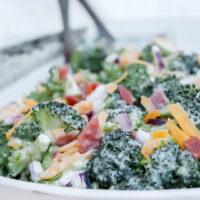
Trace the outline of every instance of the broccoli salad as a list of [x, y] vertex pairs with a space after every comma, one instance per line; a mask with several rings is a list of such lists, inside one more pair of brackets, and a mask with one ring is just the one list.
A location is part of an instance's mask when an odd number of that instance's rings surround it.
[[182, 51], [178, 50], [164, 37], [156, 37], [153, 41], [141, 50], [134, 48], [113, 48], [108, 50], [101, 46], [82, 51], [78, 50], [74, 52], [70, 64], [66, 66], [54, 66], [50, 69], [48, 79], [44, 82], [37, 83], [36, 89], [26, 96], [22, 96], [23, 100], [22, 105], [12, 101], [0, 110], [0, 175], [19, 180], [65, 187], [70, 187], [92, 189], [133, 190], [154, 190], [180, 188], [191, 188], [200, 187], [200, 58], [199, 54], [186, 54]]

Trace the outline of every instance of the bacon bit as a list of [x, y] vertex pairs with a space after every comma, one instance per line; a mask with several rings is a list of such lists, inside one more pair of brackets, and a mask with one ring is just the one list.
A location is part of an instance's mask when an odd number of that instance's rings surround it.
[[173, 121], [169, 119], [167, 123], [166, 124], [166, 125], [169, 130], [171, 134], [174, 138], [176, 143], [178, 143], [181, 148], [182, 149], [184, 150], [185, 148], [183, 144], [184, 144], [184, 141], [188, 140], [190, 137], [185, 134], [182, 130], [175, 125]]
[[105, 111], [101, 111], [98, 115], [98, 120], [100, 128], [100, 129], [102, 132], [103, 134], [104, 132], [104, 127], [108, 117], [108, 115]]
[[190, 137], [192, 137], [197, 136], [200, 140], [200, 133], [198, 129], [189, 118], [187, 114], [183, 108], [182, 108], [180, 104], [172, 104], [166, 107], [168, 108], [168, 109], [171, 113], [182, 129], [184, 133], [188, 135]]
[[26, 115], [14, 126], [9, 130], [6, 134], [7, 139], [10, 139], [12, 137], [12, 133], [15, 131], [16, 127], [20, 126], [24, 121], [26, 118], [30, 117], [33, 111], [32, 112], [32, 108], [27, 114], [28, 115]]
[[24, 95], [22, 96], [24, 104], [30, 108], [31, 110], [32, 107], [37, 105], [39, 103], [37, 101], [33, 99], [30, 99], [26, 98]]
[[121, 85], [118, 86], [120, 87], [118, 87], [121, 99], [122, 99], [127, 103], [125, 104], [132, 105], [133, 104], [135, 99], [134, 98], [131, 92], [127, 89]]
[[129, 72], [125, 72], [120, 78], [113, 82], [116, 84], [119, 84], [121, 82], [127, 77], [128, 73]]
[[155, 108], [156, 109], [160, 109], [165, 106], [169, 103], [169, 101], [165, 94], [163, 90], [163, 88], [160, 88], [156, 89], [153, 93], [150, 98], [152, 103], [153, 103], [153, 104]]
[[66, 101], [65, 100], [60, 98], [55, 98], [57, 99], [53, 100], [59, 103], [63, 103], [66, 104]]
[[136, 131], [132, 130], [131, 133], [132, 139], [135, 139], [135, 135]]
[[65, 99], [66, 99], [68, 105], [73, 106], [76, 104], [80, 102], [80, 98], [79, 100], [78, 98], [73, 96], [65, 95]]
[[91, 101], [82, 101], [78, 103], [73, 106], [73, 108], [79, 112], [79, 113], [83, 115], [84, 114], [86, 114], [92, 111], [93, 110], [93, 106]]
[[154, 110], [154, 111], [147, 113], [147, 114], [144, 119], [144, 122], [147, 123], [149, 119], [155, 119], [160, 116], [161, 116], [162, 112], [159, 110]]
[[185, 143], [183, 143], [185, 147], [189, 150], [194, 157], [194, 158], [199, 159], [200, 159], [200, 139], [199, 141], [198, 137], [192, 137], [192, 138], [185, 141], [183, 142]]
[[117, 84], [114, 83], [110, 83], [106, 85], [106, 89], [107, 93], [112, 94], [114, 91], [115, 93], [115, 91], [117, 88], [118, 87]]
[[63, 66], [65, 67], [61, 67], [59, 70], [59, 80], [66, 80], [69, 69], [69, 66]]
[[155, 108], [150, 98], [149, 98], [145, 96], [141, 96], [141, 102], [142, 106], [146, 109], [147, 112], [153, 112], [151, 111], [155, 110]]

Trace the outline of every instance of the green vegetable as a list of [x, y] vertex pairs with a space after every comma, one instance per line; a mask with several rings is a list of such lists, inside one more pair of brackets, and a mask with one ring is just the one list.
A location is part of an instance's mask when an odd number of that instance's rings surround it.
[[8, 158], [10, 154], [10, 149], [7, 145], [8, 141], [6, 137], [6, 134], [8, 130], [12, 127], [11, 125], [7, 125], [4, 121], [1, 121], [0, 124], [0, 175], [6, 176], [8, 172], [7, 170], [7, 166]]
[[15, 128], [15, 130], [12, 135], [13, 137], [25, 140], [33, 141], [38, 137], [41, 132], [41, 129], [39, 125], [39, 120], [33, 121], [32, 122], [29, 118], [28, 120], [24, 120], [26, 121], [24, 122], [19, 126]]
[[52, 161], [52, 158], [53, 154], [57, 151], [58, 147], [54, 146], [51, 146], [45, 154], [43, 159], [42, 162], [42, 166], [45, 171], [50, 165]]
[[149, 96], [152, 94], [152, 82], [151, 82], [149, 74], [147, 73], [146, 66], [138, 64], [133, 64], [125, 68], [125, 71], [129, 72], [128, 73], [128, 75], [125, 80], [124, 80], [120, 83], [126, 88], [131, 91], [133, 95], [136, 100], [136, 105], [140, 104], [140, 98], [142, 95]]
[[111, 186], [118, 185], [120, 182], [128, 180], [136, 174], [138, 175], [142, 175], [143, 171], [141, 167], [140, 160], [141, 162], [142, 157], [140, 153], [140, 146], [131, 138], [131, 134], [128, 132], [124, 132], [120, 129], [116, 129], [116, 130], [105, 133], [107, 134], [103, 137], [101, 146], [92, 154], [91, 160], [87, 163], [86, 170], [90, 176], [91, 180], [97, 182], [101, 188], [110, 188]]
[[101, 71], [103, 67], [103, 62], [106, 56], [104, 49], [97, 47], [96, 48], [82, 51], [75, 51], [72, 56], [71, 61], [71, 66], [74, 72], [76, 72], [80, 70], [81, 69], [86, 69], [90, 71], [91, 72], [97, 73]]
[[176, 92], [182, 89], [182, 86], [179, 79], [178, 79], [174, 76], [168, 76], [166, 77], [160, 77], [156, 78], [154, 83], [153, 85], [154, 89], [161, 87], [162, 87], [165, 93], [169, 100], [174, 100], [175, 96], [176, 96]]
[[117, 64], [115, 63], [105, 62], [103, 63], [103, 67], [102, 71], [99, 76], [99, 81], [105, 83], [109, 83], [114, 81], [118, 79], [118, 78], [122, 76], [123, 72], [121, 70], [120, 66]]
[[152, 45], [149, 45], [145, 46], [142, 50], [141, 55], [140, 59], [141, 57], [141, 61], [142, 60], [153, 63], [154, 59], [152, 52]]
[[[13, 149], [9, 158], [8, 159], [9, 163], [8, 161], [9, 176], [14, 177], [15, 177], [22, 172], [22, 171], [27, 169], [29, 163], [35, 160], [40, 161], [42, 160], [44, 153], [47, 150], [51, 140], [47, 139], [48, 137], [42, 134], [43, 135], [39, 135], [33, 143], [29, 142], [24, 142], [22, 147], [15, 149]], [[43, 137], [46, 137], [46, 139], [44, 142]]]
[[186, 74], [195, 74], [199, 71], [200, 67], [197, 60], [197, 54], [193, 54], [189, 55], [178, 55], [174, 57], [170, 58], [167, 60], [167, 64], [168, 68], [172, 71], [178, 71], [182, 72]]
[[33, 107], [33, 112], [32, 116], [35, 120], [39, 120], [39, 122], [40, 126], [43, 131], [51, 130], [60, 128], [64, 128], [67, 126], [72, 126], [78, 130], [82, 130], [86, 123], [85, 121], [77, 111], [71, 107], [62, 103], [59, 103], [55, 101], [53, 102], [49, 102], [44, 104], [40, 103], [37, 106]]

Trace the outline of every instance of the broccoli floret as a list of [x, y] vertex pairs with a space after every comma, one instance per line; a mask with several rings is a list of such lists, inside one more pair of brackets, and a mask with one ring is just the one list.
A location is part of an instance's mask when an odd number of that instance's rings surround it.
[[126, 102], [121, 99], [119, 94], [118, 93], [114, 93], [112, 94], [108, 94], [108, 95], [105, 100], [106, 105], [105, 106], [104, 108], [107, 110], [110, 109], [116, 109], [124, 107], [126, 104]]
[[117, 128], [116, 116], [119, 114], [123, 113], [127, 113], [133, 126], [135, 131], [141, 128], [145, 130], [149, 130], [150, 126], [145, 124], [144, 121], [144, 115], [145, 115], [139, 107], [132, 105], [122, 105], [121, 103], [121, 107], [119, 106], [115, 109], [107, 109], [106, 111], [108, 114], [108, 118], [106, 124], [105, 123], [106, 129], [110, 130], [109, 129], [110, 125], [111, 126], [111, 130], [113, 130], [112, 127]]
[[34, 141], [41, 132], [41, 129], [39, 125], [39, 120], [34, 121], [30, 121], [29, 119], [27, 120], [25, 121], [27, 122], [23, 122], [20, 126], [16, 127], [14, 133], [12, 135], [13, 137], [18, 138], [25, 140]]
[[35, 120], [39, 120], [39, 123], [42, 130], [45, 131], [59, 128], [72, 127], [77, 130], [82, 130], [86, 123], [85, 121], [77, 111], [71, 107], [63, 103], [59, 103], [55, 101], [53, 102], [43, 103], [39, 103], [37, 106], [33, 107], [33, 111], [32, 116]]
[[11, 125], [7, 125], [4, 121], [1, 121], [0, 124], [0, 175], [5, 175], [3, 176], [7, 175], [7, 166], [8, 158], [10, 154], [10, 149], [7, 145], [8, 139], [7, 141], [6, 135], [7, 131], [12, 127]]
[[121, 70], [120, 66], [117, 64], [115, 63], [105, 62], [103, 63], [103, 67], [102, 71], [99, 76], [99, 81], [105, 83], [109, 83], [114, 81], [118, 79], [118, 78], [122, 76], [123, 72]]
[[171, 141], [169, 141], [160, 148], [155, 150], [153, 154], [150, 156], [150, 160], [145, 166], [146, 173], [145, 176], [147, 184], [148, 185], [149, 185], [155, 189], [163, 189], [172, 188], [176, 187], [177, 180], [175, 174], [176, 174], [177, 166], [177, 161], [179, 150], [179, 146], [175, 143]]
[[48, 149], [50, 142], [49, 138], [46, 135], [42, 134], [40, 135], [39, 135], [33, 143], [29, 142], [24, 142], [22, 147], [16, 149], [12, 149], [12, 151], [10, 156], [8, 159], [9, 163], [8, 161], [9, 176], [14, 177], [15, 177], [19, 174], [24, 170], [28, 168], [28, 164], [33, 161], [35, 160], [40, 161], [42, 160], [44, 153]]
[[141, 56], [141, 60], [142, 60], [153, 63], [154, 59], [152, 52], [152, 45], [150, 44], [146, 46], [142, 49]]
[[87, 69], [92, 72], [97, 73], [101, 71], [103, 67], [103, 62], [106, 56], [105, 50], [103, 48], [97, 47], [96, 48], [82, 51], [75, 51], [72, 56], [71, 61], [71, 66], [74, 72], [76, 72], [80, 70], [81, 69]]
[[194, 187], [199, 187], [200, 185], [200, 170], [199, 172], [200, 166], [199, 161], [194, 158], [191, 153], [187, 150], [183, 151], [181, 151], [179, 152], [178, 161], [179, 166], [177, 171], [177, 175], [179, 180], [179, 187], [185, 187], [189, 188]]
[[200, 129], [200, 105], [199, 107], [200, 99], [200, 89], [196, 89], [195, 86], [184, 86], [183, 85], [182, 90], [176, 92], [176, 94], [174, 97], [174, 102], [176, 103], [180, 103], [181, 105], [187, 113], [189, 117], [198, 128]]
[[39, 92], [41, 91], [35, 91], [30, 93], [27, 97], [33, 99], [34, 99], [39, 102], [42, 102], [54, 100], [53, 99], [50, 91], [44, 90], [46, 91]]
[[139, 104], [140, 100], [140, 97], [143, 95], [148, 96], [152, 94], [152, 82], [151, 82], [149, 74], [147, 72], [146, 66], [138, 64], [133, 64], [125, 68], [125, 72], [126, 70], [128, 73], [128, 75], [125, 80], [123, 80], [121, 84], [126, 88], [130, 90], [136, 100], [135, 104]]
[[64, 98], [64, 96], [66, 88], [65, 89], [66, 85], [66, 80], [60, 80], [59, 77], [59, 68], [61, 67], [57, 66], [55, 66], [51, 68], [49, 72], [50, 74], [50, 76], [47, 81], [47, 82], [43, 85], [47, 87], [47, 92], [48, 90], [52, 97], [52, 99], [59, 98], [57, 97], [61, 98]]
[[153, 83], [154, 89], [161, 87], [162, 87], [165, 93], [169, 100], [174, 100], [175, 96], [176, 96], [176, 92], [182, 89], [182, 86], [179, 79], [178, 79], [174, 76], [169, 76], [165, 77], [160, 77], [156, 78], [154, 84]]
[[187, 74], [196, 74], [199, 70], [200, 65], [198, 63], [197, 58], [197, 54], [192, 54], [190, 55], [179, 55], [168, 60], [167, 64], [169, 69], [173, 71], [178, 71], [185, 72]]
[[96, 181], [101, 188], [109, 188], [112, 186], [118, 185], [121, 181], [125, 180], [124, 181], [128, 180], [136, 174], [142, 174], [143, 170], [140, 163], [142, 157], [140, 153], [140, 147], [131, 137], [131, 133], [128, 132], [124, 132], [120, 129], [116, 129], [116, 130], [105, 133], [107, 134], [103, 137], [101, 146], [92, 154], [92, 158], [88, 163], [86, 167], [86, 171], [87, 171], [92, 181]]

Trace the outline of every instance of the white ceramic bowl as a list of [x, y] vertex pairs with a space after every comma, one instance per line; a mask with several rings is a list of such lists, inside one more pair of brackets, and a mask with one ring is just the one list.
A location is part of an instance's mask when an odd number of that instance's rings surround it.
[[125, 191], [103, 190], [80, 189], [72, 188], [67, 188], [47, 185], [34, 183], [20, 181], [3, 177], [0, 177], [0, 200], [11, 200], [15, 199], [26, 200], [200, 200], [200, 188], [196, 189], [177, 189], [169, 190], [139, 191]]

